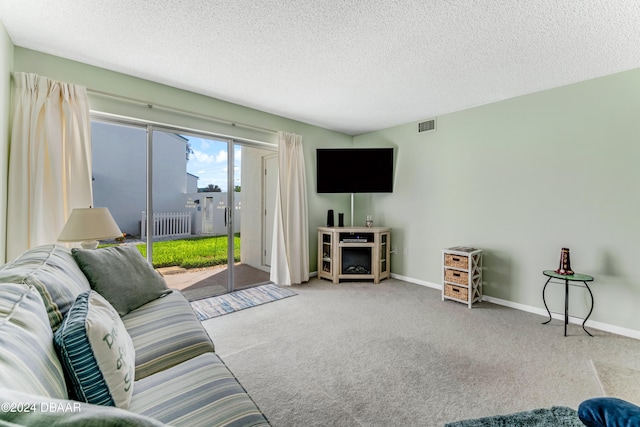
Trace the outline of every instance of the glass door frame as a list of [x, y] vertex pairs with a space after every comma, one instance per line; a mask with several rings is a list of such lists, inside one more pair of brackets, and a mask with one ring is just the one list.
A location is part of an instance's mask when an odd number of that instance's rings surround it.
[[[197, 137], [211, 139], [221, 142], [226, 142], [227, 146], [227, 205], [225, 216], [227, 227], [227, 267], [228, 273], [227, 292], [232, 292], [234, 288], [235, 241], [234, 236], [234, 188], [234, 175], [235, 149], [236, 145], [253, 147], [278, 152], [278, 144], [243, 138], [237, 138], [212, 132], [128, 117], [106, 113], [91, 111], [91, 120], [118, 125], [137, 127], [146, 130], [146, 210], [147, 218], [153, 218], [153, 131], [181, 134]], [[153, 221], [146, 220], [146, 231], [147, 261], [153, 265]]]
[[227, 272], [228, 276], [227, 285], [227, 293], [234, 292], [235, 242], [234, 236], [235, 218], [235, 197], [234, 176], [235, 178], [234, 155], [235, 145], [233, 140], [227, 140], [227, 206], [225, 212], [225, 223], [227, 227]]

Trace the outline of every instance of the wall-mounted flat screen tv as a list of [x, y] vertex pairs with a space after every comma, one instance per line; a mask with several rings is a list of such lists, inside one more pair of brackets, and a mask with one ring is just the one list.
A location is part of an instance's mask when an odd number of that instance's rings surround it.
[[380, 193], [393, 192], [393, 148], [332, 148], [330, 149], [317, 149], [317, 193]]

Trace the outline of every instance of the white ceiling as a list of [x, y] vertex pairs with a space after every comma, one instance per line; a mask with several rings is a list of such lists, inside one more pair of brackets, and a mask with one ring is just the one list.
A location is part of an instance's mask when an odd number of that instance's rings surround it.
[[0, 18], [15, 45], [40, 51], [169, 85], [353, 135], [428, 118], [479, 105], [640, 67], [640, 0], [208, 0], [0, 0]]

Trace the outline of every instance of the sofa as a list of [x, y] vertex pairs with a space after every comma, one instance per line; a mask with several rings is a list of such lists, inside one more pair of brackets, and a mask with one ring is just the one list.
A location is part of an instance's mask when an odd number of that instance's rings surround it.
[[48, 426], [63, 425], [98, 426], [269, 426], [268, 420], [216, 353], [213, 342], [194, 314], [189, 303], [179, 291], [168, 289], [164, 280], [131, 244], [93, 250], [71, 249], [58, 245], [35, 247], [0, 268], [0, 425]]

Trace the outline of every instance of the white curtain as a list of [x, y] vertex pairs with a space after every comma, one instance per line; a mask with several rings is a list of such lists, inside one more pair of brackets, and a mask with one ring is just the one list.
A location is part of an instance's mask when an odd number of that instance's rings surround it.
[[285, 285], [300, 284], [309, 280], [308, 216], [305, 169], [301, 136], [280, 131], [278, 135], [279, 154], [278, 159], [278, 178], [272, 252], [270, 280], [279, 285]]
[[72, 209], [78, 207], [89, 207], [92, 203], [90, 117], [85, 87], [58, 82], [35, 74], [14, 73], [13, 119], [12, 123], [9, 159], [6, 250], [8, 260], [15, 258], [25, 250], [38, 245], [55, 243]]

